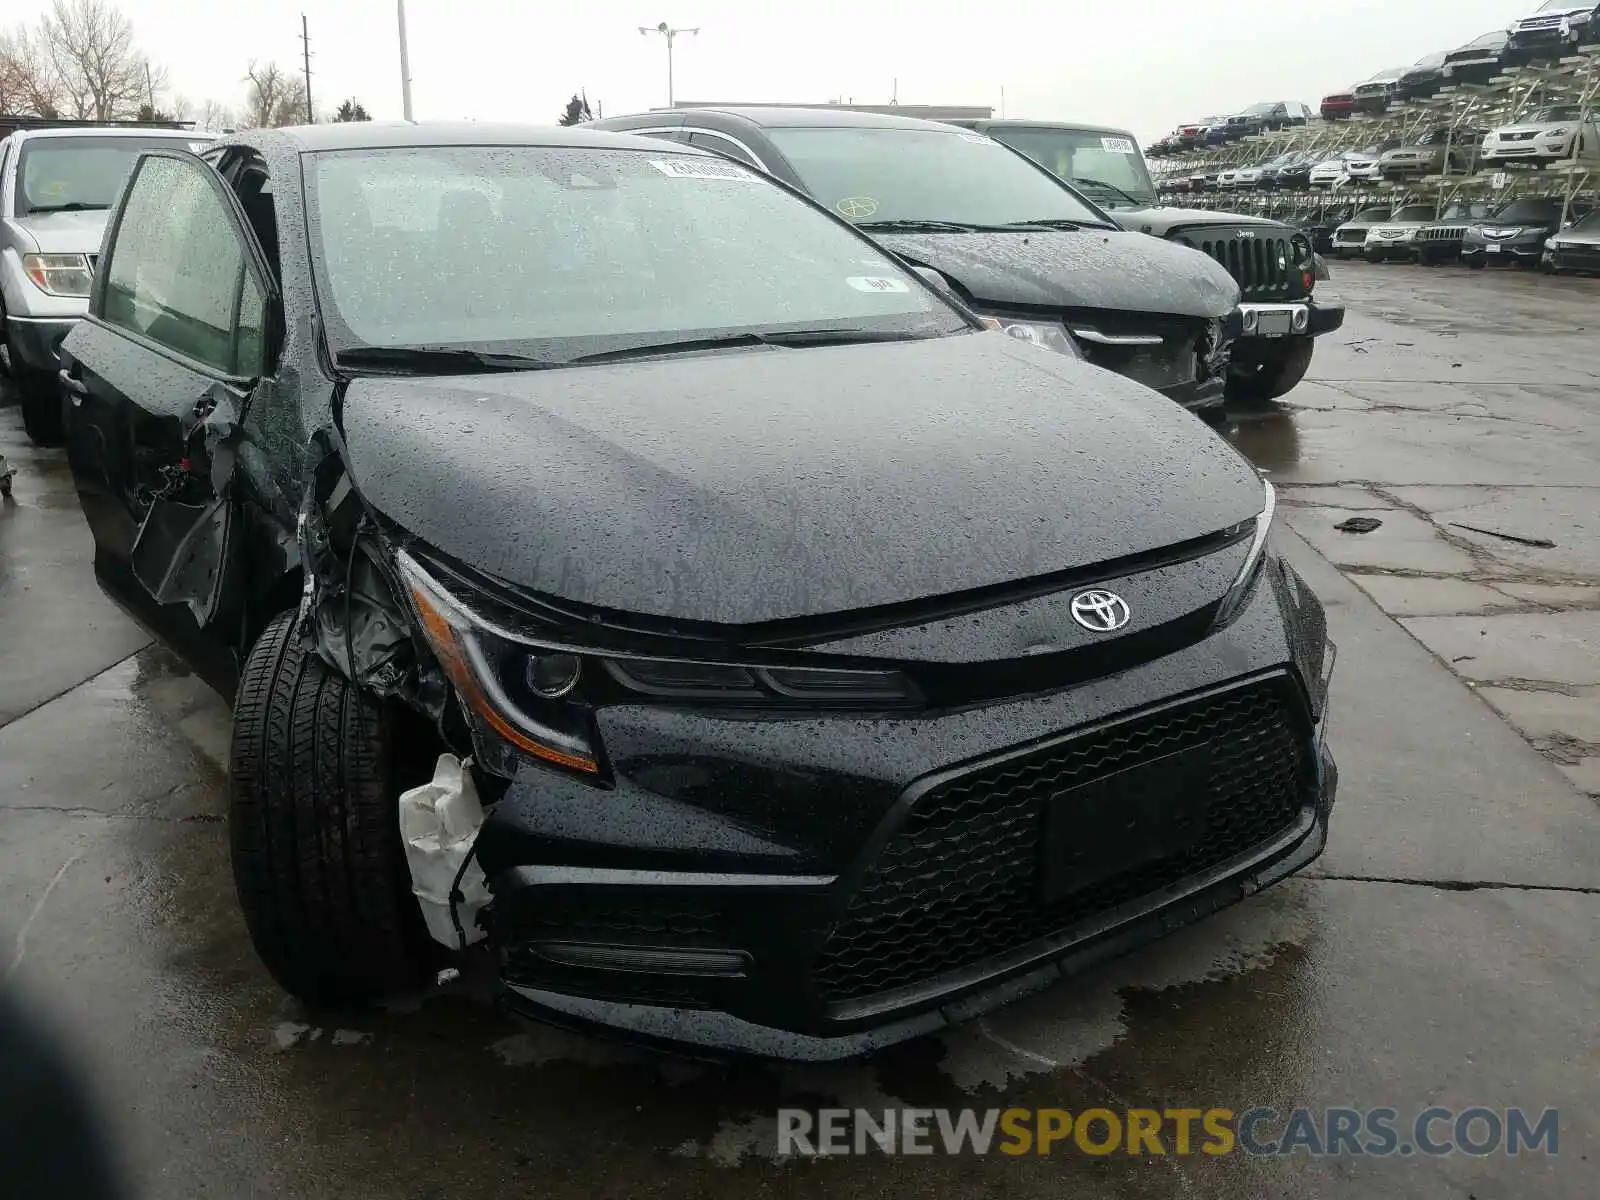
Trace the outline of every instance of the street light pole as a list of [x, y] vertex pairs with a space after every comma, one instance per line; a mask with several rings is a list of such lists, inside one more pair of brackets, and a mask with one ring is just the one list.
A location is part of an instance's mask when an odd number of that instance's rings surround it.
[[671, 28], [664, 20], [655, 27], [638, 26], [640, 34], [647, 36], [652, 33], [661, 34], [665, 40], [667, 52], [668, 92], [668, 108], [674, 107], [673, 57], [673, 46], [675, 38], [680, 34], [686, 33], [697, 36], [700, 28]]
[[410, 122], [413, 117], [405, 9], [404, 0], [397, 0], [397, 12], [403, 112], [403, 119]]

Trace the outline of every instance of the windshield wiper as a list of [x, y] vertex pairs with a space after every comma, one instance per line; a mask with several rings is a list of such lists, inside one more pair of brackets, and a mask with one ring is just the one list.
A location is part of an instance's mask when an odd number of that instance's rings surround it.
[[549, 369], [563, 364], [512, 354], [506, 354], [454, 347], [412, 346], [363, 346], [341, 350], [335, 356], [335, 365], [384, 368], [393, 370], [443, 374], [466, 374]]
[[898, 219], [892, 220], [854, 222], [857, 228], [866, 231], [889, 232], [988, 232], [1010, 230], [1010, 225], [981, 224], [931, 219]]
[[109, 209], [110, 205], [106, 204], [75, 202], [68, 202], [63, 204], [49, 205], [29, 205], [27, 214], [89, 211], [100, 211]]
[[[1012, 230], [1044, 229], [1059, 231], [1079, 231], [1084, 227], [1082, 222], [1066, 218], [1042, 218], [1040, 219], [1020, 221], [1008, 224], [1005, 228]], [[1105, 228], [1102, 224], [1096, 221], [1091, 223], [1097, 228]]]
[[1137, 207], [1141, 203], [1130, 194], [1119, 188], [1104, 181], [1092, 178], [1078, 177], [1069, 181], [1073, 184], [1102, 189], [1111, 193]]
[[925, 332], [873, 330], [856, 328], [820, 328], [757, 333], [751, 332], [643, 344], [583, 355], [567, 360], [569, 364], [587, 365], [643, 358], [745, 347], [766, 346], [796, 347], [910, 340], [934, 335]]

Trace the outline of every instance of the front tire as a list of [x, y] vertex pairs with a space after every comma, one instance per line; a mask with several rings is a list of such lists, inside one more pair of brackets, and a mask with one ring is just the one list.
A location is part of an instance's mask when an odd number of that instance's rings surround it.
[[1308, 336], [1289, 339], [1282, 347], [1269, 347], [1258, 361], [1232, 363], [1226, 387], [1227, 398], [1232, 401], [1249, 404], [1261, 404], [1277, 399], [1291, 391], [1304, 378], [1312, 359], [1315, 339]]
[[235, 886], [251, 939], [263, 964], [284, 989], [312, 1006], [341, 1005], [373, 1000], [422, 982], [426, 942], [399, 835], [395, 721], [389, 712], [310, 653], [294, 629], [296, 613], [289, 610], [268, 624], [245, 663], [236, 699], [231, 755], [230, 843]]
[[34, 444], [40, 446], [54, 446], [61, 443], [63, 436], [62, 406], [59, 388], [54, 378], [48, 373], [31, 368], [22, 363], [14, 347], [8, 347], [12, 381], [19, 397], [25, 432]]

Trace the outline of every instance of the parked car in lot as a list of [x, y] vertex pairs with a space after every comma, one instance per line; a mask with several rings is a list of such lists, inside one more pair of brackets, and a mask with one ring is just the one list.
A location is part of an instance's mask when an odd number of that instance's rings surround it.
[[1508, 54], [1513, 60], [1524, 62], [1537, 58], [1556, 58], [1568, 53], [1581, 43], [1600, 39], [1600, 7], [1585, 0], [1547, 0], [1536, 11], [1513, 22], [1508, 28]]
[[1356, 99], [1353, 90], [1334, 93], [1324, 96], [1320, 103], [1320, 113], [1323, 119], [1330, 121], [1349, 119], [1356, 111]]
[[1307, 178], [1308, 185], [1314, 188], [1339, 186], [1348, 181], [1347, 163], [1353, 159], [1372, 157], [1368, 151], [1358, 150], [1348, 150], [1328, 154], [1310, 169]]
[[1353, 91], [1355, 106], [1358, 111], [1369, 114], [1379, 114], [1387, 111], [1390, 105], [1398, 96], [1401, 79], [1407, 68], [1391, 68], [1378, 72], [1364, 81], [1356, 85]]
[[1440, 52], [1424, 57], [1401, 75], [1398, 81], [1397, 98], [1404, 100], [1424, 99], [1433, 96], [1444, 83], [1444, 66], [1446, 53]]
[[1303, 151], [1289, 154], [1269, 172], [1264, 172], [1262, 182], [1266, 186], [1282, 190], [1303, 190], [1309, 186], [1309, 177], [1312, 169], [1330, 156], [1330, 152], [1314, 151]]
[[1485, 84], [1504, 69], [1508, 40], [1508, 33], [1504, 29], [1491, 31], [1448, 53], [1445, 58], [1444, 73], [1446, 84]]
[[1409, 143], [1384, 151], [1378, 160], [1378, 173], [1381, 178], [1392, 179], [1412, 176], [1441, 174], [1447, 170], [1455, 172], [1472, 172], [1476, 167], [1481, 145], [1487, 131], [1481, 128], [1465, 127], [1451, 129], [1449, 125], [1439, 125], [1426, 130]]
[[1304, 124], [1303, 115], [1296, 120], [1297, 114], [1292, 114], [1287, 102], [1266, 102], [1253, 105], [1242, 111], [1226, 118], [1230, 137], [1235, 139], [1284, 128], [1296, 123]]
[[[228, 828], [237, 892], [255, 950], [281, 985], [311, 1005], [354, 1003], [415, 985], [461, 944], [486, 938], [506, 1001], [530, 1014], [683, 1043], [812, 1058], [841, 1057], [926, 1031], [1021, 994], [1047, 963], [1071, 970], [1205, 915], [1310, 863], [1324, 847], [1337, 776], [1324, 739], [1332, 655], [1321, 605], [1272, 545], [1273, 493], [1238, 452], [1146, 387], [991, 331], [861, 234], [754, 170], [690, 146], [578, 129], [360, 122], [232, 135], [204, 159], [180, 150], [143, 155], [112, 219], [86, 319], [66, 338], [69, 456], [104, 586], [234, 702]], [[423, 923], [407, 857], [438, 855], [438, 832], [402, 837], [400, 795], [432, 776], [461, 801], [458, 834], [472, 850]]]
[[1482, 221], [1490, 215], [1496, 205], [1483, 201], [1455, 201], [1448, 204], [1435, 222], [1425, 224], [1417, 230], [1412, 240], [1417, 260], [1423, 265], [1432, 266], [1459, 258], [1466, 231], [1469, 226]]
[[1318, 253], [1331, 255], [1333, 251], [1333, 233], [1339, 226], [1353, 219], [1357, 210], [1354, 204], [1323, 204], [1297, 213], [1291, 221], [1312, 240], [1313, 249]]
[[1380, 178], [1380, 166], [1381, 156], [1390, 146], [1381, 145], [1349, 155], [1344, 159], [1343, 170], [1347, 182], [1356, 183], [1376, 183]]
[[[1203, 255], [1126, 234], [1092, 198], [1119, 194], [1122, 182], [1151, 187], [1136, 142], [1121, 131], [1095, 132], [1072, 151], [1081, 193], [1038, 162], [981, 133], [942, 123], [830, 108], [699, 108], [678, 113], [648, 113], [590, 122], [591, 128], [623, 131], [720, 150], [769, 173], [846, 218], [902, 259], [930, 272], [977, 311], [1006, 318], [1013, 335], [1047, 338], [1095, 363], [1135, 378], [1214, 420], [1220, 415], [1238, 288], [1228, 273]], [[1127, 174], [1129, 161], [1141, 164], [1138, 177]]]
[[1358, 256], [1363, 252], [1368, 232], [1373, 225], [1388, 219], [1392, 211], [1391, 205], [1376, 205], [1361, 209], [1349, 220], [1335, 229], [1332, 239], [1332, 253], [1335, 258]]
[[207, 143], [211, 138], [175, 127], [66, 125], [16, 129], [0, 141], [0, 323], [5, 361], [17, 390], [26, 433], [38, 444], [54, 444], [60, 437], [61, 398], [56, 381], [59, 344], [83, 316], [108, 209], [141, 150], [151, 147], [189, 147]]
[[[1260, 216], [1160, 206], [1145, 165], [1130, 135], [1098, 126], [988, 119], [961, 123], [1005, 142], [1091, 196], [1125, 228], [1197, 248], [1225, 267], [1241, 289], [1242, 335], [1233, 343], [1227, 389], [1229, 397], [1245, 402], [1269, 400], [1288, 393], [1302, 378], [1312, 359], [1315, 338], [1342, 327], [1346, 307], [1326, 289], [1316, 291], [1317, 281], [1327, 279], [1326, 268], [1304, 235], [1284, 222]], [[1106, 137], [1113, 138], [1118, 186], [1106, 187]]]
[[1588, 273], [1600, 272], [1600, 211], [1593, 211], [1571, 222], [1559, 229], [1546, 240], [1542, 262], [1546, 269], [1556, 273], [1570, 271]]
[[1363, 245], [1363, 256], [1370, 262], [1376, 263], [1396, 259], [1412, 259], [1415, 255], [1413, 240], [1417, 231], [1424, 225], [1434, 222], [1439, 215], [1437, 207], [1433, 202], [1407, 205], [1397, 208], [1387, 217], [1373, 223], [1368, 230]]
[[1515, 162], [1541, 165], [1575, 158], [1590, 162], [1600, 161], [1600, 125], [1592, 111], [1587, 121], [1583, 120], [1584, 109], [1577, 105], [1557, 105], [1538, 110], [1529, 120], [1491, 130], [1483, 139], [1481, 158], [1485, 166], [1497, 166]]
[[1538, 264], [1544, 255], [1546, 240], [1556, 234], [1564, 220], [1576, 220], [1588, 214], [1588, 205], [1576, 204], [1564, 213], [1562, 198], [1525, 197], [1512, 200], [1497, 209], [1481, 223], [1472, 223], [1464, 232], [1460, 257], [1470, 268], [1479, 269], [1493, 262], [1530, 266]]

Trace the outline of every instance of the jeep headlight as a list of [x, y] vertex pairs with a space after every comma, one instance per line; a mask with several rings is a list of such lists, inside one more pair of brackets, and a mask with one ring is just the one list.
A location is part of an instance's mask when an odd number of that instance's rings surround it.
[[1010, 337], [1059, 352], [1069, 357], [1082, 360], [1084, 356], [1078, 345], [1062, 325], [1050, 322], [1021, 320], [983, 315], [979, 319], [988, 328], [1000, 331]]
[[24, 271], [35, 286], [49, 295], [63, 297], [88, 297], [92, 284], [92, 275], [87, 255], [80, 254], [27, 254], [22, 257]]

